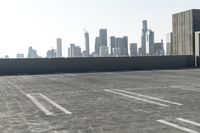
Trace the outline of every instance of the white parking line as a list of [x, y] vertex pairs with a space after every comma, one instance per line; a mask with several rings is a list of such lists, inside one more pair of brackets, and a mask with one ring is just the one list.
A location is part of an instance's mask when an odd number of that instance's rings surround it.
[[56, 103], [46, 96], [40, 93], [39, 94], [39, 95], [53, 105], [62, 111], [66, 114], [71, 114], [73, 113], [69, 111], [64, 108]]
[[173, 123], [168, 122], [164, 120], [157, 120], [157, 122], [170, 126], [183, 131], [190, 133], [200, 133], [200, 132], [194, 130], [184, 127], [177, 125]]
[[124, 90], [114, 89], [115, 90], [122, 92], [131, 94], [139, 96], [144, 97], [155, 100], [160, 101], [167, 103], [168, 103], [180, 106], [184, 104], [182, 104], [174, 102], [161, 99], [149, 96], [140, 94], [127, 91]]
[[110, 92], [116, 94], [130, 98], [142, 101], [146, 102], [157, 105], [166, 107], [170, 105], [168, 105], [164, 104], [152, 101], [151, 101], [144, 99], [132, 96], [121, 93], [118, 92], [105, 89], [104, 91]]
[[172, 88], [179, 89], [186, 90], [190, 91], [188, 90], [193, 91], [200, 92], [200, 90], [189, 88], [185, 86], [169, 86]]
[[53, 115], [53, 113], [48, 110], [41, 104], [32, 96], [30, 94], [26, 94], [27, 97], [32, 100], [33, 103], [45, 113], [45, 114], [49, 116]]
[[178, 120], [182, 122], [183, 122], [194, 125], [200, 127], [200, 123], [199, 123], [192, 121], [182, 118], [175, 118]]

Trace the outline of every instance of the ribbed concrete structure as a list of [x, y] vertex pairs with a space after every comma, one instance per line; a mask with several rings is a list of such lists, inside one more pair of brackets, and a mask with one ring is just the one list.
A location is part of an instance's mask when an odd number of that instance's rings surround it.
[[194, 55], [195, 51], [195, 39], [194, 32], [199, 31], [200, 31], [200, 10], [198, 9], [193, 9], [191, 10], [190, 10], [178, 13], [173, 15], [173, 39], [172, 54], [177, 55]]

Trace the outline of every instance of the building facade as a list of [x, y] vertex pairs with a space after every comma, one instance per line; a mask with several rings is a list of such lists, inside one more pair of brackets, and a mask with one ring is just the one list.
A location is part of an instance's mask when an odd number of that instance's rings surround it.
[[196, 9], [191, 9], [193, 10], [190, 10], [178, 13], [173, 15], [172, 20], [173, 18], [173, 37], [172, 54], [175, 55], [194, 55], [195, 53], [195, 37], [194, 32], [199, 31], [200, 31], [200, 10]]

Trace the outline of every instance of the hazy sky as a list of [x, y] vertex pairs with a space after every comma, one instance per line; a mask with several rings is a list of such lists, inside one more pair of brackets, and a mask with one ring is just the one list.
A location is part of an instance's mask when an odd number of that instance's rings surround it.
[[129, 43], [136, 42], [140, 44], [140, 40], [142, 24], [142, 19], [147, 19], [150, 30], [151, 28], [155, 33], [155, 40], [159, 42], [162, 37], [165, 41], [166, 33], [173, 31], [172, 30], [172, 20], [171, 16], [174, 13], [194, 8], [200, 8], [200, 0], [0, 0], [0, 58], [7, 54], [11, 57], [15, 57], [17, 53], [23, 53], [27, 56], [28, 47], [31, 46], [37, 50], [39, 55], [45, 57], [47, 49], [56, 48], [56, 38], [61, 37], [63, 40], [63, 52], [66, 57], [67, 55], [67, 49], [70, 43], [75, 43], [83, 48], [84, 44], [84, 27], [90, 34], [90, 47], [93, 52], [95, 38], [98, 34], [100, 28], [108, 28], [108, 36], [114, 35], [117, 36], [122, 36], [126, 35], [129, 36]]

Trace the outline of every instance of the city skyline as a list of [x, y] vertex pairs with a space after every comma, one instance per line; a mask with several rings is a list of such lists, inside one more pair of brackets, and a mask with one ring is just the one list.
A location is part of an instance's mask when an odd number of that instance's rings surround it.
[[[141, 20], [148, 20], [149, 28], [155, 32], [155, 41], [158, 42], [161, 38], [165, 40], [166, 34], [172, 32], [172, 14], [198, 7], [199, 0], [182, 0], [181, 2], [177, 0], [171, 0], [167, 1], [157, 0], [151, 2], [144, 0], [130, 0], [118, 1], [110, 0], [108, 1], [86, 0], [87, 1], [79, 0], [72, 1], [68, 0], [60, 0], [56, 1], [52, 0], [46, 0], [42, 1], [36, 0], [20, 0], [16, 1], [12, 0], [4, 0], [0, 2], [1, 19], [0, 28], [1, 28], [0, 35], [0, 57], [7, 55], [14, 58], [17, 53], [24, 53], [25, 57], [27, 56], [28, 47], [31, 46], [38, 51], [38, 55], [45, 57], [46, 55], [46, 51], [53, 48], [56, 49], [56, 38], [63, 38], [63, 56], [67, 58], [67, 48], [73, 43], [84, 48], [84, 42], [83, 29], [85, 28], [90, 34], [90, 50], [94, 52], [95, 37], [98, 36], [98, 30], [102, 28], [108, 28], [108, 37], [112, 36], [122, 36], [126, 35], [129, 39], [129, 43], [137, 43], [139, 48], [141, 44], [140, 40], [141, 36], [141, 27], [142, 29]], [[112, 6], [114, 3], [115, 7]], [[81, 13], [82, 16], [78, 15]], [[139, 7], [143, 6], [143, 8]]]

